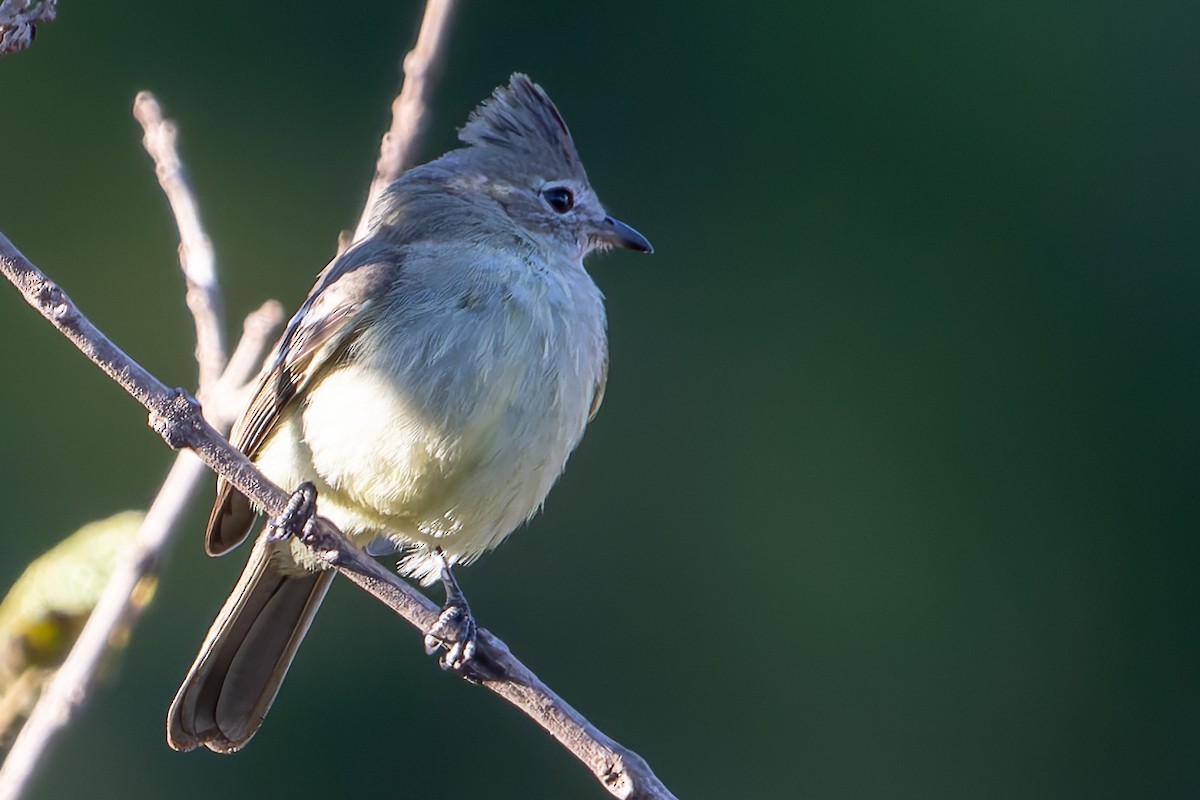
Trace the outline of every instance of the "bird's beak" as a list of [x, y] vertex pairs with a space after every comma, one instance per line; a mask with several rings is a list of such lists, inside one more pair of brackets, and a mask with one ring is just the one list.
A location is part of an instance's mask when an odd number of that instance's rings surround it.
[[641, 234], [630, 226], [610, 216], [606, 216], [600, 223], [596, 224], [593, 233], [595, 238], [614, 246], [642, 252], [653, 253], [653, 248], [650, 242]]

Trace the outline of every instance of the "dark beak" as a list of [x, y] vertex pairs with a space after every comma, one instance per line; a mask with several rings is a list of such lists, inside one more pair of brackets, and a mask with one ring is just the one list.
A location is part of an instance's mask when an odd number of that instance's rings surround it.
[[640, 233], [628, 225], [607, 215], [602, 222], [597, 225], [594, 234], [595, 238], [614, 246], [641, 252], [653, 253], [653, 248], [650, 242]]

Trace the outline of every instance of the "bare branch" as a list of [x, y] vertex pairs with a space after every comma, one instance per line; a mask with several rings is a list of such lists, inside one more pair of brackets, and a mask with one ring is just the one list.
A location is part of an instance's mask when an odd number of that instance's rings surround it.
[[[133, 627], [144, 607], [132, 601], [136, 587], [148, 577], [157, 575], [198, 486], [209, 472], [190, 450], [179, 453], [140, 528], [134, 545], [124, 554], [74, 646], [46, 688], [12, 746], [0, 770], [0, 800], [8, 800], [20, 797], [54, 737], [65, 727], [86, 698], [86, 693], [117, 626]], [[240, 394], [283, 316], [279, 304], [271, 301], [249, 316], [234, 358], [222, 375], [216, 376], [208, 394], [214, 399], [209, 417], [220, 429], [228, 429], [237, 413], [237, 402], [226, 396]], [[26, 272], [26, 280], [44, 298], [55, 298], [57, 287]], [[59, 307], [67, 319], [79, 313], [63, 294]], [[205, 290], [189, 281], [189, 294], [202, 291], [216, 294], [217, 287], [214, 279]], [[0, 258], [7, 259], [12, 244], [0, 234]], [[107, 340], [95, 344], [97, 352], [120, 352]], [[194, 310], [213, 308], [209, 301], [190, 304]], [[210, 318], [204, 323], [197, 319], [197, 330], [216, 321]], [[90, 323], [78, 316], [85, 332]], [[12, 280], [13, 276], [3, 263], [4, 273]], [[160, 385], [161, 392], [173, 395]]]
[[207, 402], [206, 391], [215, 386], [224, 368], [223, 317], [221, 294], [217, 289], [215, 262], [212, 245], [200, 221], [198, 208], [176, 149], [177, 130], [173, 121], [164, 120], [158, 101], [152, 93], [143, 90], [135, 97], [133, 113], [144, 129], [143, 145], [154, 162], [157, 179], [173, 211], [180, 236], [179, 259], [187, 284], [186, 301], [194, 319], [196, 331], [196, 358], [198, 366], [198, 395], [202, 402]]
[[[482, 627], [477, 633], [477, 652], [464, 670], [463, 678], [479, 683], [520, 710], [545, 730], [582, 763], [613, 796], [633, 800], [672, 800], [674, 796], [657, 777], [642, 757], [604, 734], [580, 713], [554, 692], [513, 655], [505, 643]], [[417, 605], [407, 586], [363, 551], [340, 536], [328, 541], [319, 532], [306, 542], [317, 554], [336, 567], [343, 575], [408, 621], [421, 632], [427, 631], [441, 610], [421, 594]]]
[[55, 20], [58, 0], [4, 0], [0, 4], [0, 56], [21, 51], [30, 47], [36, 34], [36, 23], [48, 22]]
[[[141, 526], [134, 544], [125, 552], [72, 649], [43, 692], [0, 769], [0, 800], [20, 797], [53, 740], [84, 702], [92, 680], [117, 626], [132, 627], [145, 607], [133, 600], [137, 586], [159, 572], [191, 500], [208, 471], [190, 451], [180, 452]], [[155, 162], [157, 176], [173, 210], [181, 236], [179, 255], [187, 286], [187, 303], [194, 319], [197, 336], [196, 356], [199, 367], [200, 390], [209, 401], [207, 413], [213, 425], [228, 430], [240, 407], [238, 400], [283, 316], [280, 305], [271, 301], [247, 318], [235, 358], [222, 373], [225, 362], [220, 299], [211, 245], [200, 223], [196, 205], [174, 147], [175, 125], [163, 119], [153, 95], [141, 92], [135, 102], [135, 114], [145, 129], [145, 146]], [[90, 323], [70, 310], [70, 301], [62, 294], [54, 313], [61, 313], [64, 325], [83, 325], [78, 334], [87, 336]], [[42, 299], [54, 304], [58, 288], [26, 272], [26, 279]], [[122, 372], [129, 366], [119, 362], [125, 356], [106, 340], [95, 343], [97, 354], [107, 353], [112, 368]]]
[[401, 91], [392, 103], [392, 122], [389, 131], [382, 138], [379, 157], [362, 214], [351, 239], [346, 245], [361, 238], [366, 234], [375, 202], [387, 187], [412, 165], [417, 142], [423, 130], [427, 99], [442, 62], [442, 48], [455, 6], [455, 0], [428, 0], [416, 44], [403, 61], [404, 81]]
[[219, 430], [226, 431], [248, 403], [255, 388], [254, 379], [263, 361], [263, 355], [271, 343], [276, 331], [285, 319], [282, 304], [274, 300], [269, 300], [246, 317], [243, 324], [243, 333], [221, 376], [212, 389], [203, 405], [205, 414]]
[[[150, 423], [172, 447], [192, 448], [202, 461], [273, 516], [280, 515], [290, 496], [267, 479], [201, 417], [197, 404], [182, 391], [167, 388], [103, 336], [58, 286], [37, 269], [0, 233], [0, 272], [19, 288], [27, 301], [150, 411]], [[641, 757], [605, 736], [520, 664], [501, 641], [481, 629], [475, 663], [464, 676], [479, 681], [546, 729], [587, 767], [614, 796], [624, 798], [673, 798]], [[423, 633], [438, 613], [433, 603], [364, 553], [324, 518], [317, 518], [309, 543], [316, 553], [361, 587], [383, 601]]]

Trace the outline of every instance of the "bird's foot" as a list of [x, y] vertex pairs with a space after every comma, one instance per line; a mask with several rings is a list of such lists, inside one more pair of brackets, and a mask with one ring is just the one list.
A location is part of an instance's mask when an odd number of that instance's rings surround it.
[[283, 512], [277, 517], [270, 519], [268, 523], [268, 540], [274, 542], [283, 541], [291, 537], [306, 538], [315, 519], [315, 512], [317, 493], [314, 485], [310, 482], [303, 482], [292, 494]]
[[466, 599], [440, 549], [435, 551], [435, 557], [440, 564], [440, 577], [447, 596], [439, 617], [426, 633], [424, 640], [426, 653], [431, 655], [440, 648], [446, 649], [439, 663], [443, 669], [463, 670], [475, 655], [477, 626]]

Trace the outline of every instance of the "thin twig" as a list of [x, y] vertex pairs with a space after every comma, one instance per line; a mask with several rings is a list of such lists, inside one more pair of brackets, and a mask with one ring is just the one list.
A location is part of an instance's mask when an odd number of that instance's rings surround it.
[[248, 404], [256, 387], [254, 380], [263, 361], [263, 355], [269, 346], [276, 331], [285, 319], [283, 306], [277, 301], [269, 300], [246, 317], [243, 323], [243, 332], [220, 377], [211, 391], [203, 406], [206, 414], [210, 420], [220, 420], [222, 424], [216, 426], [221, 430], [226, 430]]
[[[33, 306], [81, 350], [150, 411], [150, 424], [171, 446], [192, 448], [201, 460], [270, 515], [278, 516], [287, 504], [289, 494], [269, 481], [201, 417], [198, 405], [181, 390], [170, 390], [116, 347], [85, 317], [61, 289], [35, 267], [0, 233], [0, 270], [22, 293], [28, 303]], [[503, 643], [485, 631], [480, 631], [476, 666], [465, 676], [482, 682], [551, 733], [591, 771], [612, 795], [622, 798], [660, 799], [673, 797], [638, 755], [605, 736], [512, 657]], [[372, 560], [324, 518], [316, 518], [310, 543], [315, 552], [353, 581], [382, 600], [424, 633], [436, 615], [435, 605], [393, 573]]]
[[180, 236], [179, 261], [186, 280], [186, 301], [194, 319], [196, 332], [196, 358], [198, 366], [198, 396], [202, 403], [207, 403], [206, 391], [215, 386], [224, 368], [225, 357], [222, 300], [217, 284], [214, 254], [211, 242], [201, 223], [197, 204], [176, 149], [177, 130], [173, 121], [164, 120], [158, 101], [152, 93], [143, 90], [135, 97], [133, 113], [144, 129], [143, 145], [154, 161], [156, 176], [173, 212]]
[[428, 96], [442, 62], [443, 45], [455, 6], [455, 0], [428, 0], [416, 43], [403, 60], [404, 81], [401, 90], [393, 102], [391, 127], [382, 138], [379, 157], [362, 214], [352, 237], [347, 244], [362, 238], [367, 232], [375, 202], [385, 189], [413, 164], [417, 143], [423, 130]]

